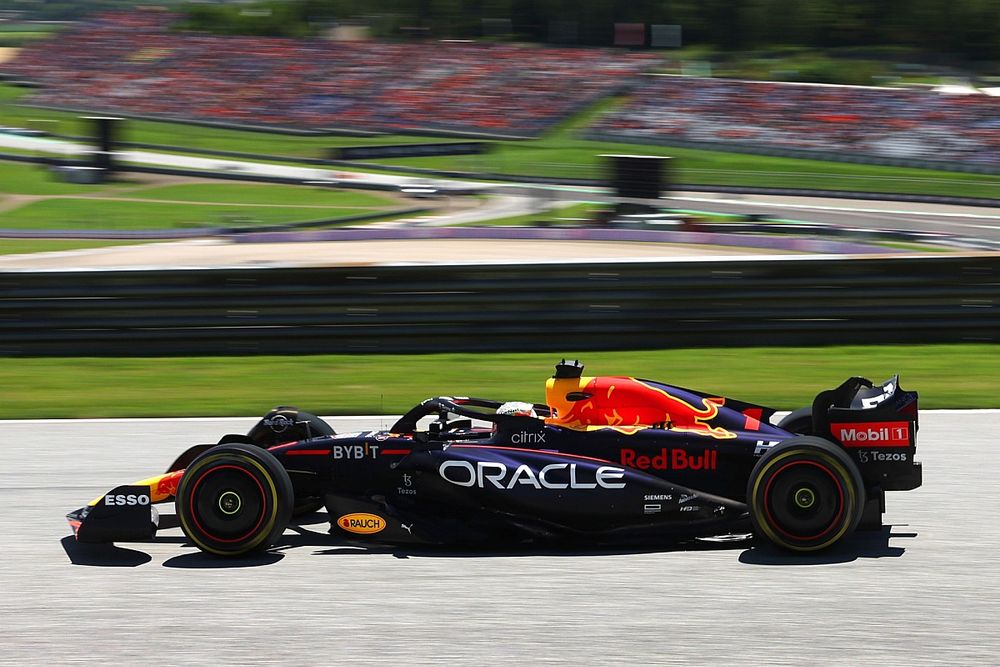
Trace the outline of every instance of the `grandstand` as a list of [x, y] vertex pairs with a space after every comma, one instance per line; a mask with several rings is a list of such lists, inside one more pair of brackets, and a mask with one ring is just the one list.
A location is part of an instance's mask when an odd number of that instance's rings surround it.
[[391, 132], [429, 130], [533, 136], [596, 99], [627, 88], [636, 77], [660, 61], [655, 55], [592, 49], [549, 48], [497, 43], [413, 42], [333, 42], [324, 40], [218, 36], [169, 30], [173, 16], [160, 11], [107, 14], [24, 49], [2, 69], [10, 76], [37, 84], [40, 89], [26, 101], [39, 105], [190, 120], [315, 129], [344, 128]]
[[1000, 98], [982, 94], [948, 94], [925, 89], [904, 89], [763, 82], [665, 76], [656, 76], [636, 87], [627, 104], [595, 121], [590, 130], [604, 138], [640, 143], [677, 141], [716, 144], [721, 148], [743, 146], [857, 154], [877, 157], [959, 162], [990, 167], [1000, 167]]
[[9, 76], [39, 86], [24, 102], [57, 108], [179, 120], [314, 131], [339, 130], [398, 133], [435, 132], [502, 137], [534, 137], [595, 100], [619, 92], [631, 93], [627, 103], [598, 119], [588, 130], [591, 138], [621, 142], [670, 144], [831, 159], [860, 159], [927, 166], [993, 171], [1000, 167], [1000, 96], [945, 94], [927, 89], [902, 89], [743, 81], [648, 74], [662, 61], [656, 54], [603, 49], [555, 48], [506, 43], [409, 41], [395, 42], [220, 36], [171, 29], [178, 16], [164, 11], [144, 10], [102, 14], [54, 37], [28, 45], [0, 69]]

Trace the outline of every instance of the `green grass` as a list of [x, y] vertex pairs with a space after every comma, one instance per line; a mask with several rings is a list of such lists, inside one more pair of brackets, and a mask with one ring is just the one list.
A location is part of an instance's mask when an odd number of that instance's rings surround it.
[[144, 244], [140, 241], [71, 240], [67, 239], [18, 239], [0, 238], [0, 255], [7, 254], [25, 254], [41, 252], [49, 252], [86, 249], [117, 246]]
[[[604, 177], [604, 164], [598, 156], [603, 153], [624, 153], [671, 156], [671, 179], [676, 182], [706, 184], [809, 188], [985, 197], [1000, 198], [1000, 176], [995, 176], [784, 158], [626, 143], [595, 142], [582, 139], [577, 133], [597, 116], [621, 103], [618, 98], [600, 102], [561, 124], [540, 139], [532, 141], [499, 141], [488, 155], [406, 158], [360, 163], [359, 168], [376, 168], [380, 165], [401, 165], [462, 171], [588, 178]], [[295, 157], [324, 157], [329, 148], [342, 146], [447, 141], [441, 138], [399, 135], [369, 138], [345, 137], [300, 137], [261, 132], [237, 131], [164, 122], [127, 121], [124, 135], [126, 140], [167, 145]], [[40, 126], [31, 119], [54, 120], [44, 129], [61, 134], [90, 135], [93, 129], [74, 115], [15, 105], [28, 91], [0, 83], [0, 125]]]
[[0, 205], [7, 199], [4, 195], [28, 195], [41, 198], [0, 212], [0, 228], [65, 229], [148, 229], [257, 223], [281, 223], [331, 219], [397, 208], [395, 200], [376, 194], [336, 189], [273, 184], [246, 184], [206, 183], [151, 186], [150, 181], [134, 176], [99, 185], [72, 185], [53, 180], [42, 168], [28, 164], [0, 162]]
[[306, 187], [290, 185], [234, 184], [192, 184], [188, 185], [170, 185], [126, 194], [126, 196], [147, 199], [193, 202], [205, 202], [294, 206], [356, 207], [375, 207], [382, 208], [392, 203], [388, 198], [362, 192], [341, 190], [322, 187]]
[[393, 203], [391, 199], [378, 194], [335, 188], [259, 183], [206, 183], [171, 185], [152, 187], [138, 175], [120, 176], [113, 181], [99, 185], [74, 185], [57, 180], [50, 175], [46, 167], [30, 163], [0, 162], [0, 194], [55, 195], [100, 195], [115, 190], [115, 195], [133, 198], [172, 200], [172, 201], [301, 206], [313, 205], [361, 207], [374, 206], [383, 207]]
[[30, 163], [0, 162], [0, 194], [56, 195], [77, 194], [90, 194], [95, 192], [95, 187], [101, 186], [77, 185], [60, 182], [49, 175], [46, 167]]
[[336, 218], [371, 212], [370, 209], [342, 208], [321, 208], [251, 207], [235, 205], [214, 206], [149, 202], [116, 201], [96, 198], [92, 199], [55, 199], [35, 202], [0, 214], [0, 227], [14, 229], [159, 229], [182, 227], [224, 226], [237, 224], [282, 223]]
[[[6, 106], [19, 101], [31, 92], [31, 89], [23, 87], [6, 84], [0, 84], [0, 101], [4, 106], [0, 111], [0, 120], [6, 121], [9, 118], [21, 112], [23, 110], [9, 109]], [[8, 125], [13, 124], [4, 122]]]
[[672, 182], [708, 185], [736, 185], [760, 187], [814, 188], [824, 190], [839, 190], [1000, 198], [1000, 176], [972, 174], [774, 157], [637, 144], [594, 142], [571, 136], [564, 136], [523, 143], [503, 142], [487, 159], [479, 156], [424, 157], [379, 161], [371, 164], [402, 164], [415, 167], [464, 171], [488, 170], [503, 174], [582, 178], [605, 178], [607, 166], [600, 155], [621, 153], [670, 156], [669, 178]]
[[[508, 400], [544, 401], [544, 380], [551, 375], [553, 364], [564, 355], [551, 353], [483, 354], [278, 356], [179, 358], [6, 358], [0, 368], [0, 418], [14, 418], [256, 415], [278, 404], [291, 404], [323, 414], [398, 414], [425, 398], [437, 395], [469, 395]], [[786, 409], [807, 405], [818, 391], [835, 386], [851, 375], [864, 375], [879, 381], [898, 371], [904, 388], [920, 391], [922, 408], [1000, 408], [1000, 345], [960, 345], [720, 349], [566, 353], [583, 359], [590, 374], [636, 375]]]
[[46, 38], [52, 35], [50, 32], [35, 31], [19, 31], [17, 32], [0, 32], [0, 47], [19, 47], [34, 41]]
[[26, 32], [33, 33], [37, 33], [49, 36], [63, 28], [62, 24], [42, 23], [30, 23], [26, 22], [18, 23], [13, 21], [9, 21], [0, 25], [0, 33], [22, 33]]

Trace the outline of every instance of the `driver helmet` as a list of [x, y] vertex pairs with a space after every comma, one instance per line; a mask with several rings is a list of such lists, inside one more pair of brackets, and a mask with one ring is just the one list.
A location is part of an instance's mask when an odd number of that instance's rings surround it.
[[502, 403], [496, 410], [497, 415], [537, 417], [537, 415], [532, 404], [527, 402], [515, 401]]

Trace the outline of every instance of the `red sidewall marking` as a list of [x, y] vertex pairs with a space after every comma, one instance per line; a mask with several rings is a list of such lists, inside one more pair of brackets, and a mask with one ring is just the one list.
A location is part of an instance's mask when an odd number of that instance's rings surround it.
[[[260, 526], [267, 512], [267, 499], [260, 481], [250, 472], [238, 466], [232, 465], [221, 465], [210, 468], [199, 476], [192, 487], [189, 506], [191, 516], [197, 528], [211, 539], [221, 543], [234, 543], [245, 539], [254, 533]], [[236, 538], [227, 539], [216, 537], [204, 529], [198, 520], [194, 505], [197, 487], [205, 477], [212, 473], [224, 469], [230, 469], [237, 470], [245, 474], [253, 480], [260, 491], [262, 502], [261, 514], [253, 528], [243, 535]]]
[[[844, 491], [840, 481], [826, 466], [812, 461], [792, 461], [783, 466], [770, 477], [764, 491], [764, 508], [770, 523], [774, 528], [787, 537], [798, 540], [812, 540], [821, 538], [832, 530], [837, 524], [844, 511]], [[837, 514], [824, 531], [814, 536], [802, 536], [789, 533], [781, 528], [774, 519], [771, 513], [769, 498], [771, 486], [775, 479], [788, 468], [796, 465], [811, 465], [818, 468], [827, 474], [833, 480], [837, 487], [839, 496], [839, 508]]]

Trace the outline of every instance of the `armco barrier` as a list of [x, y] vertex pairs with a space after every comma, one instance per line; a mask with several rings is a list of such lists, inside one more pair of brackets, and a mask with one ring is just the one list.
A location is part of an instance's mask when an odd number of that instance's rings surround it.
[[591, 349], [818, 344], [874, 344], [895, 342], [1000, 341], [1000, 255], [904, 258], [798, 259], [728, 259], [724, 261], [634, 262], [191, 270], [0, 272], [0, 351], [1, 355], [139, 356], [160, 355], [547, 350], [562, 353]]

